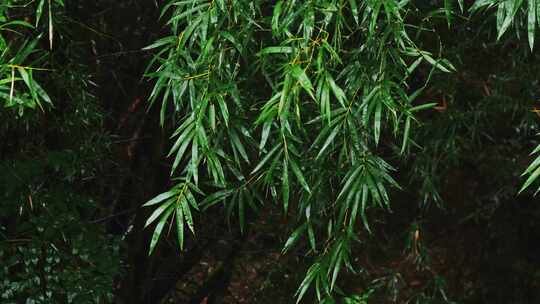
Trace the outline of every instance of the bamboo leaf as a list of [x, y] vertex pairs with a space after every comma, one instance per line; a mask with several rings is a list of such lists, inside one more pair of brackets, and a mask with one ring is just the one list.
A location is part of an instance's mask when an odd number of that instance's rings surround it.
[[407, 116], [405, 123], [404, 133], [403, 138], [400, 154], [403, 154], [406, 148], [407, 142], [409, 138], [410, 128], [411, 121], [411, 117], [409, 116]]
[[284, 213], [286, 214], [288, 209], [289, 199], [289, 183], [288, 174], [289, 176], [288, 169], [288, 163], [287, 158], [283, 158], [282, 177], [282, 194]]
[[336, 136], [340, 130], [340, 125], [339, 125], [335, 127], [334, 128], [323, 145], [316, 157], [317, 160], [324, 152], [327, 148], [333, 141]]
[[279, 0], [275, 5], [273, 11], [271, 25], [273, 34], [276, 35], [279, 31], [279, 21], [282, 9], [283, 1]]
[[357, 6], [356, 0], [349, 0], [350, 7], [351, 9], [351, 13], [354, 19], [356, 24], [359, 24], [359, 19], [358, 14], [359, 16], [358, 8], [358, 4]]
[[183, 214], [189, 229], [190, 229], [193, 234], [195, 234], [194, 227], [193, 219], [192, 218], [192, 214], [187, 201], [186, 199], [181, 199], [180, 201], [180, 205], [182, 209]]
[[347, 100], [346, 96], [343, 90], [336, 84], [334, 80], [328, 72], [327, 75], [327, 80], [330, 85], [335, 96], [342, 107], [346, 107], [345, 105]]
[[424, 104], [413, 107], [408, 110], [411, 112], [411, 113], [427, 109], [432, 108], [438, 105], [438, 103], [426, 103], [428, 104]]
[[175, 36], [169, 36], [159, 39], [153, 43], [141, 49], [144, 50], [150, 50], [156, 48], [160, 48], [166, 45], [174, 45], [177, 41], [177, 37]]
[[259, 150], [263, 150], [267, 141], [269, 136], [272, 123], [273, 122], [269, 121], [264, 123], [261, 136], [261, 140], [259, 146]]
[[183, 250], [184, 242], [184, 217], [182, 209], [180, 205], [176, 205], [176, 221], [178, 241], [180, 248], [180, 250]]
[[531, 173], [524, 184], [521, 188], [518, 193], [520, 193], [522, 192], [530, 186], [540, 175], [540, 167], [538, 167], [535, 171]]
[[154, 221], [166, 210], [177, 200], [173, 198], [171, 199], [170, 199], [161, 205], [157, 208], [156, 209], [147, 220], [144, 227], [146, 228], [148, 226]]
[[151, 255], [156, 246], [158, 241], [160, 237], [165, 224], [170, 216], [174, 208], [171, 206], [167, 211], [161, 218], [154, 230], [151, 241], [149, 249], [149, 254], [147, 255]]
[[264, 165], [273, 155], [281, 146], [281, 144], [278, 144], [280, 145], [276, 145], [272, 150], [270, 150], [267, 154], [252, 171], [251, 174], [255, 173], [261, 169]]
[[210, 3], [204, 3], [199, 5], [198, 5], [183, 11], [183, 12], [170, 18], [167, 24], [171, 24], [171, 23], [180, 21], [183, 19], [189, 19], [188, 17], [192, 15], [194, 13], [201, 11], [210, 5]]
[[231, 189], [227, 189], [225, 190], [221, 190], [210, 195], [205, 198], [201, 203], [203, 210], [205, 210], [218, 203], [223, 201], [235, 191]]
[[142, 206], [144, 207], [154, 205], [163, 201], [177, 194], [179, 192], [175, 189], [173, 189], [166, 192], [160, 194], [155, 197], [144, 204]]
[[237, 133], [234, 131], [232, 131], [228, 134], [230, 134], [233, 145], [235, 148], [240, 154], [244, 160], [248, 163], [249, 163], [249, 159], [246, 151], [243, 145], [238, 137]]
[[293, 52], [293, 48], [292, 47], [284, 46], [270, 46], [272, 47], [267, 47], [263, 49], [257, 53], [257, 56], [260, 56], [270, 54], [289, 54]]
[[381, 129], [382, 106], [382, 104], [381, 103], [377, 103], [375, 110], [374, 123], [374, 136], [375, 144], [377, 145], [379, 142], [380, 135]]
[[293, 159], [289, 159], [289, 162], [291, 166], [292, 170], [296, 177], [299, 182], [304, 189], [309, 193], [311, 193], [311, 191], [308, 184], [307, 183], [301, 170]]
[[536, 19], [537, 10], [536, 12], [537, 8], [536, 0], [528, 0], [528, 38], [529, 44], [531, 51], [531, 53], [534, 47], [535, 29], [537, 21]]
[[308, 288], [312, 282], [316, 277], [318, 274], [320, 270], [320, 265], [319, 263], [315, 263], [309, 268], [307, 273], [299, 288], [296, 293], [297, 295], [297, 299], [296, 303], [298, 304], [301, 300], [305, 294]]
[[299, 227], [290, 235], [285, 244], [283, 250], [282, 248], [282, 253], [285, 254], [298, 240], [302, 234], [303, 234], [307, 227], [307, 224], [304, 224]]
[[291, 73], [293, 77], [297, 80], [305, 91], [310, 95], [313, 100], [316, 100], [313, 93], [314, 90], [311, 81], [307, 76], [305, 72], [300, 66], [296, 65], [292, 65], [291, 68]]
[[529, 174], [533, 171], [539, 166], [540, 166], [540, 157], [537, 157], [527, 168], [523, 174], [520, 176], [523, 176]]

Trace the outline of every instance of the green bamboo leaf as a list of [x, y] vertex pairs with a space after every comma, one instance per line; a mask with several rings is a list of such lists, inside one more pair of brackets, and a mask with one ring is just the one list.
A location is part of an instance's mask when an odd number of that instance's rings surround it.
[[337, 125], [339, 126], [335, 126], [334, 128], [323, 145], [316, 157], [317, 160], [324, 152], [327, 148], [333, 141], [336, 136], [340, 130], [341, 129], [341, 125]]
[[308, 5], [308, 7], [305, 12], [303, 23], [304, 35], [304, 39], [310, 39], [312, 36], [315, 23], [315, 13], [313, 7]]
[[272, 122], [270, 121], [268, 121], [264, 123], [261, 135], [261, 140], [259, 146], [259, 150], [263, 150], [268, 139], [270, 132], [272, 124]]
[[298, 304], [301, 300], [305, 294], [308, 288], [311, 284], [314, 279], [319, 275], [320, 268], [320, 264], [319, 263], [315, 263], [309, 268], [307, 273], [299, 288], [296, 293], [297, 297], [297, 299], [296, 304]]
[[54, 30], [53, 21], [52, 9], [52, 5], [51, 0], [49, 0], [48, 3], [48, 25], [49, 43], [49, 47], [51, 51], [53, 47]]
[[36, 90], [34, 88], [34, 84], [33, 80], [31, 76], [31, 71], [29, 72], [27, 72], [25, 68], [21, 67], [17, 67], [17, 69], [21, 77], [28, 88], [30, 93], [35, 101], [38, 101], [37, 94]]
[[282, 194], [284, 213], [286, 214], [288, 209], [289, 199], [289, 185], [288, 174], [289, 176], [288, 169], [288, 162], [287, 157], [283, 158], [282, 166]]
[[186, 42], [191, 38], [192, 34], [195, 29], [199, 27], [200, 23], [202, 23], [203, 19], [200, 15], [199, 17], [194, 20], [188, 24], [188, 25], [185, 29], [180, 36], [180, 37], [179, 41], [177, 45], [177, 49], [181, 49], [184, 48]]
[[374, 134], [375, 144], [377, 145], [379, 142], [380, 135], [381, 129], [382, 106], [382, 104], [381, 103], [377, 103], [375, 110], [374, 123]]
[[356, 0], [349, 0], [350, 7], [351, 9], [351, 13], [356, 24], [358, 25], [359, 23], [359, 19], [358, 14], [359, 16], [358, 8], [358, 4], [357, 6]]
[[35, 27], [27, 22], [20, 20], [13, 20], [8, 22], [7, 22], [0, 25], [0, 30], [13, 26], [21, 26], [26, 27], [32, 29]]
[[332, 77], [328, 72], [326, 75], [327, 76], [327, 80], [335, 96], [342, 107], [346, 107], [346, 103], [347, 99], [345, 94], [343, 90], [337, 85]]
[[217, 97], [217, 99], [220, 110], [221, 115], [226, 126], [228, 127], [229, 117], [229, 113], [227, 105], [223, 97], [221, 95]]
[[[179, 148], [177, 152], [176, 153], [175, 159], [172, 166], [171, 171], [171, 177], [176, 170], [176, 169], [180, 162], [187, 148], [191, 141], [189, 140], [185, 140]], [[193, 134], [193, 130], [189, 133]]]
[[430, 63], [433, 66], [441, 71], [446, 73], [450, 73], [450, 70], [441, 63], [445, 62], [441, 60], [437, 61], [431, 57], [431, 55], [427, 52], [421, 52], [422, 55], [424, 59]]
[[362, 203], [360, 211], [361, 211], [361, 216], [364, 226], [369, 233], [371, 233], [371, 232], [367, 218], [366, 214], [368, 197], [369, 193], [368, 188], [366, 184], [363, 184], [362, 187]]
[[142, 206], [144, 207], [154, 205], [163, 201], [177, 194], [178, 193], [177, 189], [173, 189], [166, 192], [160, 194], [155, 197], [144, 204]]
[[205, 198], [201, 203], [203, 210], [205, 210], [218, 203], [223, 201], [235, 191], [231, 189], [227, 189], [225, 190], [221, 190], [210, 195]]
[[464, 0], [458, 0], [458, 4], [460, 8], [460, 10], [463, 14], [464, 10]]
[[332, 115], [331, 116], [330, 94], [330, 90], [326, 81], [321, 81], [321, 83], [318, 88], [319, 93], [317, 95], [319, 96], [320, 106], [320, 112], [321, 116], [319, 117], [325, 117], [328, 123], [330, 123]]
[[45, 0], [39, 0], [38, 5], [36, 9], [36, 27], [38, 26], [39, 22], [41, 19], [43, 13], [43, 9], [45, 2]]
[[38, 96], [44, 101], [50, 105], [52, 105], [52, 101], [51, 99], [44, 89], [40, 86], [38, 82], [34, 81], [33, 82], [33, 87]]
[[166, 45], [174, 45], [177, 41], [178, 37], [174, 36], [169, 36], [159, 39], [153, 43], [141, 49], [144, 50], [149, 50], [162, 47]]
[[7, 78], [0, 80], [0, 91], [2, 88], [3, 90], [2, 85], [8, 84], [12, 84], [10, 83], [15, 82], [22, 80], [21, 78], [17, 77], [11, 78], [11, 76], [8, 78]]
[[182, 209], [180, 205], [176, 205], [176, 219], [177, 235], [180, 248], [180, 250], [183, 250], [184, 240], [184, 217]]
[[307, 183], [301, 170], [296, 163], [291, 157], [289, 160], [289, 162], [290, 164], [293, 172], [301, 185], [306, 191], [306, 192], [311, 193], [311, 191], [308, 184]]
[[293, 52], [293, 48], [292, 47], [284, 46], [274, 46], [270, 47], [267, 47], [263, 49], [257, 53], [257, 56], [260, 56], [270, 54], [289, 54]]
[[175, 6], [179, 7], [184, 6], [189, 3], [192, 7], [195, 6], [197, 3], [202, 2], [207, 0], [183, 0], [181, 1], [171, 1], [169, 2], [163, 7], [161, 12], [160, 13], [160, 18], [159, 16], [160, 20], [171, 7]]
[[401, 148], [400, 153], [401, 154], [403, 154], [406, 148], [407, 143], [409, 138], [410, 129], [411, 121], [411, 116], [407, 116], [405, 123], [403, 139]]
[[540, 152], [540, 145], [539, 145], [529, 154], [532, 155]]
[[537, 19], [536, 21], [537, 5], [536, 0], [528, 0], [528, 39], [531, 51], [532, 51], [534, 47], [535, 30]]
[[539, 26], [540, 24], [540, 1], [536, 1], [536, 12], [537, 22]]
[[199, 142], [195, 141], [192, 144], [192, 153], [191, 158], [188, 165], [188, 170], [192, 176], [195, 184], [198, 184], [199, 176], [198, 174], [199, 170], [199, 154], [198, 143]]
[[305, 223], [300, 226], [290, 235], [285, 244], [283, 250], [282, 248], [282, 253], [285, 254], [298, 240], [307, 228], [307, 223]]
[[390, 208], [389, 203], [389, 197], [388, 195], [385, 187], [381, 180], [377, 177], [376, 181], [375, 179], [375, 184], [382, 199], [382, 202], [384, 202], [387, 208]]
[[350, 216], [349, 223], [349, 227], [353, 227], [353, 229], [356, 222], [357, 217], [360, 206], [360, 200], [362, 195], [362, 191], [356, 191], [354, 194], [354, 200], [351, 211]]
[[157, 225], [156, 226], [154, 231], [152, 237], [149, 249], [149, 251], [148, 255], [151, 255], [160, 237], [165, 224], [167, 220], [170, 216], [174, 208], [171, 206], [167, 211], [161, 218]]
[[206, 7], [210, 6], [210, 3], [204, 3], [199, 5], [198, 5], [183, 11], [183, 12], [170, 18], [167, 24], [170, 24], [174, 22], [180, 21], [185, 18], [187, 23], [189, 19], [188, 17], [197, 12], [203, 11]]
[[374, 180], [369, 172], [366, 172], [365, 177], [365, 181], [367, 185], [374, 202], [376, 202], [380, 207], [384, 207], [382, 205], [387, 203], [383, 201], [379, 193], [378, 187], [376, 185]]
[[157, 208], [156, 209], [147, 220], [144, 226], [145, 228], [151, 224], [154, 221], [166, 210], [177, 200], [175, 198], [171, 198], [173, 199], [170, 199], [161, 205]]
[[493, 5], [493, 1], [491, 0], [476, 0], [473, 4], [469, 9], [470, 13], [474, 13], [481, 9], [486, 7], [487, 6], [491, 6]]
[[426, 109], [432, 108], [438, 105], [438, 103], [426, 103], [428, 104], [424, 104], [413, 107], [408, 110], [412, 113]]
[[195, 198], [189, 189], [187, 189], [184, 191], [184, 195], [187, 200], [187, 201], [192, 208], [198, 211], [199, 211], [199, 205], [196, 200]]
[[323, 41], [322, 43], [322, 47], [331, 55], [331, 59], [336, 61], [339, 64], [343, 64], [339, 55], [336, 51], [327, 41]]
[[524, 191], [526, 189], [537, 179], [540, 174], [540, 167], [538, 167], [528, 178], [518, 193], [520, 193]]
[[499, 40], [506, 31], [511, 24], [515, 17], [515, 16], [519, 9], [523, 0], [509, 0], [511, 1], [506, 1], [502, 3], [506, 12], [506, 14], [503, 22], [502, 23], [498, 32], [497, 40]]
[[532, 162], [521, 176], [522, 176], [526, 175], [530, 173], [536, 169], [536, 167], [540, 166], [540, 156], [539, 156]]
[[221, 10], [221, 11], [225, 12], [226, 11], [226, 7], [225, 0], [219, 0], [217, 1]]
[[[497, 32], [499, 32], [500, 31], [506, 15], [506, 5], [504, 2], [499, 5], [498, 4], [496, 15], [496, 24]], [[476, 1], [479, 2], [478, 0]]]
[[313, 100], [316, 100], [313, 93], [314, 91], [313, 86], [310, 79], [309, 78], [306, 74], [304, 69], [303, 69], [298, 65], [292, 65], [290, 69], [290, 71], [292, 75], [300, 84], [303, 89], [311, 96]]
[[342, 189], [338, 195], [336, 200], [339, 200], [348, 190], [350, 186], [354, 183], [356, 183], [356, 177], [361, 173], [364, 168], [365, 167], [361, 165], [348, 172], [344, 179], [345, 181], [344, 185]]
[[182, 133], [180, 134], [168, 153], [167, 157], [169, 157], [175, 152], [179, 149], [180, 145], [186, 142], [190, 142], [192, 140], [194, 132], [195, 125], [193, 122], [193, 120], [189, 120], [189, 124], [186, 120], [185, 127], [183, 130], [181, 125], [177, 130], [173, 136], [177, 136], [177, 133], [179, 129]]
[[283, 2], [284, 1], [280, 0], [275, 5], [273, 11], [271, 24], [272, 32], [275, 36], [276, 35], [279, 33], [279, 21], [281, 13]]
[[330, 286], [330, 290], [333, 290], [336, 281], [339, 273], [341, 269], [341, 265], [343, 260], [343, 254], [342, 247], [344, 247], [343, 242], [339, 241], [337, 249], [335, 249], [335, 257], [332, 259], [335, 261], [331, 262], [334, 265], [332, 273], [332, 277]]
[[[36, 46], [40, 39], [42, 35], [40, 33], [37, 38], [29, 42], [27, 41], [23, 42], [23, 43], [17, 52], [13, 60], [15, 62], [24, 62], [30, 54], [31, 54], [36, 51]], [[3, 51], [7, 51], [9, 49], [7, 49]]]
[[181, 199], [180, 201], [180, 205], [182, 209], [184, 217], [189, 228], [193, 234], [195, 234], [194, 227], [193, 219], [192, 218], [192, 214], [187, 201], [186, 199]]
[[408, 74], [412, 74], [416, 69], [422, 61], [423, 60], [423, 56], [422, 58], [421, 56], [417, 58], [407, 69]]
[[237, 133], [234, 131], [232, 131], [229, 133], [233, 144], [233, 147], [239, 152], [242, 157], [248, 164], [250, 163], [249, 158], [243, 144], [242, 143], [239, 138]]
[[288, 111], [284, 111], [284, 109], [288, 109], [288, 104], [289, 96], [288, 96], [291, 86], [292, 81], [290, 73], [286, 73], [283, 84], [278, 106], [278, 113], [280, 116], [280, 118], [285, 118], [282, 120], [286, 120], [286, 116], [288, 115]]
[[316, 251], [316, 244], [315, 235], [311, 223], [308, 223], [308, 229], [307, 227], [309, 241], [312, 249], [314, 251]]
[[[270, 150], [267, 154], [252, 171], [251, 174], [255, 173], [263, 167], [264, 165], [272, 156], [281, 146], [281, 144], [277, 144], [272, 150]], [[279, 154], [281, 154], [280, 152]]]
[[230, 32], [224, 31], [220, 33], [223, 37], [233, 44], [233, 46], [237, 49], [240, 54], [244, 54], [243, 48], [242, 46]]
[[197, 184], [199, 183], [199, 143], [195, 140], [191, 146], [191, 159], [189, 163], [189, 171], [193, 177], [193, 181]]
[[210, 104], [209, 110], [208, 113], [208, 118], [211, 130], [214, 131], [216, 130], [216, 119], [215, 110], [215, 106], [214, 104]]

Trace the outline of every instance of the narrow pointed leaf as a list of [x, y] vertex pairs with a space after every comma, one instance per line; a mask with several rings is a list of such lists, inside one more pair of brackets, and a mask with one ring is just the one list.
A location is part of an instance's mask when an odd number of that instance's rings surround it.
[[157, 208], [151, 215], [147, 220], [144, 227], [146, 227], [152, 223], [154, 221], [168, 208], [176, 201], [176, 198], [171, 198], [173, 199], [170, 199], [166, 202]]
[[170, 207], [167, 211], [162, 217], [156, 226], [153, 233], [149, 249], [149, 255], [151, 255], [156, 246], [159, 239], [161, 235], [163, 229], [174, 208]]

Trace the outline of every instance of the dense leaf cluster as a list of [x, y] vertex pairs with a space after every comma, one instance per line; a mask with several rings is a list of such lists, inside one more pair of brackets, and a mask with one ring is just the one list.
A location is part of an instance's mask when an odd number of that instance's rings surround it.
[[[284, 214], [296, 219], [296, 226], [282, 250], [286, 253], [303, 238], [309, 242], [308, 253], [314, 260], [297, 292], [299, 301], [312, 286], [320, 303], [332, 303], [334, 291], [340, 291], [337, 279], [343, 268], [355, 272], [350, 251], [370, 230], [369, 215], [378, 209], [390, 210], [389, 188], [401, 188], [393, 176], [395, 159], [424, 147], [413, 180], [421, 180], [423, 204], [441, 201], [433, 174], [438, 174], [437, 161], [430, 158], [430, 149], [442, 149], [449, 154], [452, 143], [443, 140], [458, 140], [458, 135], [438, 135], [418, 141], [412, 139], [419, 111], [434, 108], [441, 113], [446, 111], [446, 99], [425, 101], [426, 89], [445, 74], [456, 72], [456, 68], [440, 54], [446, 50], [438, 33], [443, 19], [450, 27], [460, 11], [447, 1], [440, 7], [406, 1], [320, 1], [168, 1], [161, 13], [172, 33], [146, 48], [157, 52], [147, 76], [156, 79], [150, 102], [161, 102], [161, 124], [169, 117], [177, 127], [172, 136], [173, 145], [168, 155], [174, 159], [170, 173], [178, 179], [178, 186], [148, 202], [147, 206], [159, 204], [146, 225], [157, 222], [150, 248], [151, 253], [168, 220], [176, 221], [179, 245], [183, 247], [185, 224], [194, 232], [191, 211], [222, 205], [228, 216], [236, 216], [241, 229], [245, 226], [248, 209], [256, 212], [259, 206], [273, 202], [281, 204]], [[522, 3], [518, 1], [495, 2], [478, 1], [469, 10], [476, 12], [486, 7], [498, 6], [497, 18], [498, 40], [515, 19]], [[529, 0], [528, 42], [533, 48], [536, 5]], [[524, 174], [531, 174], [522, 189], [527, 188], [539, 174], [538, 159]], [[464, 2], [459, 2], [459, 9], [464, 10]]]

